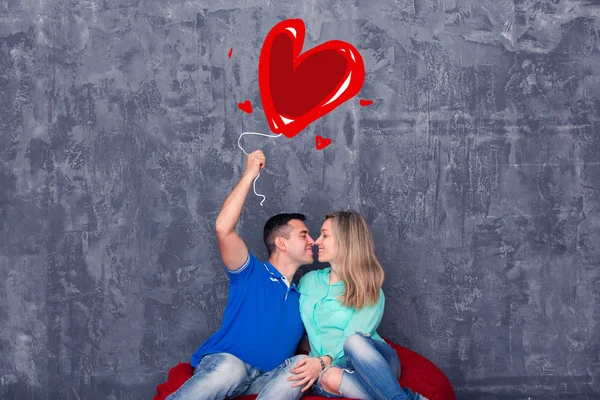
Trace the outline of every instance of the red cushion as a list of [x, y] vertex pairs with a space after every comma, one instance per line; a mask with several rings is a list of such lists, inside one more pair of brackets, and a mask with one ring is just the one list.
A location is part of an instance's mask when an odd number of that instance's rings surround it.
[[168, 374], [168, 378], [166, 382], [159, 384], [156, 388], [157, 393], [152, 400], [163, 400], [172, 393], [174, 392], [188, 380], [193, 374], [193, 369], [190, 363], [180, 363], [171, 369]]
[[397, 345], [386, 339], [384, 340], [396, 350], [400, 360], [401, 370], [401, 375], [399, 382], [401, 386], [410, 388], [413, 392], [418, 393], [431, 400], [456, 400], [456, 398], [452, 385], [446, 376], [438, 367], [425, 357], [407, 348]]
[[[426, 358], [404, 347], [395, 344], [385, 339], [396, 351], [400, 359], [401, 369], [401, 376], [399, 380], [401, 386], [410, 388], [413, 392], [421, 394], [430, 400], [456, 400], [455, 394], [451, 383], [442, 371]], [[157, 386], [157, 393], [153, 400], [163, 400], [169, 395], [175, 391], [188, 379], [192, 376], [193, 370], [189, 363], [180, 363], [169, 371], [167, 382]], [[257, 397], [254, 395], [238, 397], [239, 400], [251, 400]], [[302, 399], [311, 400], [324, 399], [323, 397], [313, 396], [306, 396]]]

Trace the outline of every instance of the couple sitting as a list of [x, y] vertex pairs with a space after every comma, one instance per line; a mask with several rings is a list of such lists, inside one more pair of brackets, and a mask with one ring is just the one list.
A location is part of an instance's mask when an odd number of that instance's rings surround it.
[[[264, 240], [269, 253], [269, 260], [263, 263], [253, 256], [235, 230], [244, 203], [253, 181], [265, 165], [265, 155], [259, 150], [248, 155], [244, 176], [225, 201], [215, 225], [221, 255], [230, 279], [229, 294], [221, 328], [192, 355], [193, 376], [166, 400], [193, 400], [228, 399], [247, 394], [257, 394], [259, 399], [299, 399], [312, 386], [313, 394], [331, 398], [342, 397], [361, 399], [427, 399], [399, 386], [400, 364], [397, 354], [376, 332], [384, 311], [384, 296], [381, 288], [384, 277], [383, 269], [375, 256], [371, 232], [364, 218], [356, 212], [335, 212], [327, 215], [318, 239], [313, 241], [301, 214], [279, 214], [269, 219], [264, 228]], [[300, 266], [313, 263], [313, 245], [318, 245], [318, 261], [329, 263], [332, 267], [307, 273], [296, 286], [292, 279]], [[300, 341], [306, 342], [305, 331], [310, 345], [310, 356], [295, 355]]]

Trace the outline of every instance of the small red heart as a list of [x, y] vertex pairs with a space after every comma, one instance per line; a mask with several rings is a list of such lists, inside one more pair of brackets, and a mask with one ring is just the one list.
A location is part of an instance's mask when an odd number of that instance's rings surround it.
[[333, 141], [329, 138], [324, 138], [320, 135], [319, 134], [316, 138], [316, 146], [317, 150], [321, 150], [328, 146]]
[[242, 103], [238, 103], [238, 108], [243, 111], [249, 114], [253, 113], [252, 112], [252, 105], [250, 101], [248, 100], [246, 100], [246, 101]]
[[361, 106], [368, 106], [374, 103], [373, 102], [372, 100], [371, 100], [360, 99], [360, 101], [359, 102]]
[[301, 19], [289, 19], [280, 22], [273, 27], [265, 38], [259, 58], [258, 77], [260, 93], [264, 112], [272, 133], [281, 133], [287, 137], [292, 138], [314, 121], [328, 113], [357, 94], [363, 86], [365, 75], [365, 70], [362, 57], [356, 48], [350, 44], [339, 40], [334, 40], [323, 43], [301, 54], [305, 36], [305, 25]]

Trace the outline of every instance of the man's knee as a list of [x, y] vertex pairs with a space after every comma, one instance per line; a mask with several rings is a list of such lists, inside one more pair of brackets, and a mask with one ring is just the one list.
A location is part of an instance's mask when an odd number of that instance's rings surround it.
[[243, 361], [228, 353], [219, 353], [205, 357], [210, 357], [206, 360], [201, 360], [198, 366], [198, 370], [196, 373], [204, 375], [208, 379], [210, 379], [215, 386], [236, 386], [246, 381], [248, 372]]
[[320, 380], [321, 387], [326, 391], [330, 393], [336, 394], [340, 394], [339, 389], [342, 380], [343, 370], [337, 367], [330, 367], [321, 375]]
[[235, 356], [227, 353], [218, 353], [205, 356], [199, 363], [192, 377], [187, 381], [174, 393], [167, 398], [169, 400], [183, 400], [193, 398], [224, 398], [229, 397], [239, 391], [247, 384], [248, 374], [245, 364]]
[[220, 353], [221, 359], [219, 363], [215, 372], [221, 374], [226, 377], [228, 381], [242, 382], [246, 380], [248, 372], [246, 366], [243, 361], [236, 357], [228, 353]]
[[308, 358], [308, 357], [309, 356], [305, 355], [300, 354], [302, 355], [296, 355], [286, 360], [286, 364], [285, 369], [289, 371], [290, 370], [296, 367], [297, 364], [302, 360]]

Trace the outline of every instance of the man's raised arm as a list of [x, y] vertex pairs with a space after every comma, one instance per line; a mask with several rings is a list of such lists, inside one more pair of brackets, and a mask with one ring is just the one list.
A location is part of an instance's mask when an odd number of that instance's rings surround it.
[[260, 171], [265, 165], [266, 160], [262, 150], [258, 150], [249, 154], [246, 163], [246, 169], [240, 181], [233, 190], [227, 197], [217, 218], [215, 226], [218, 241], [222, 259], [228, 269], [233, 271], [241, 267], [248, 257], [248, 249], [245, 243], [236, 232], [236, 226], [240, 216], [246, 198], [255, 178], [259, 175]]

